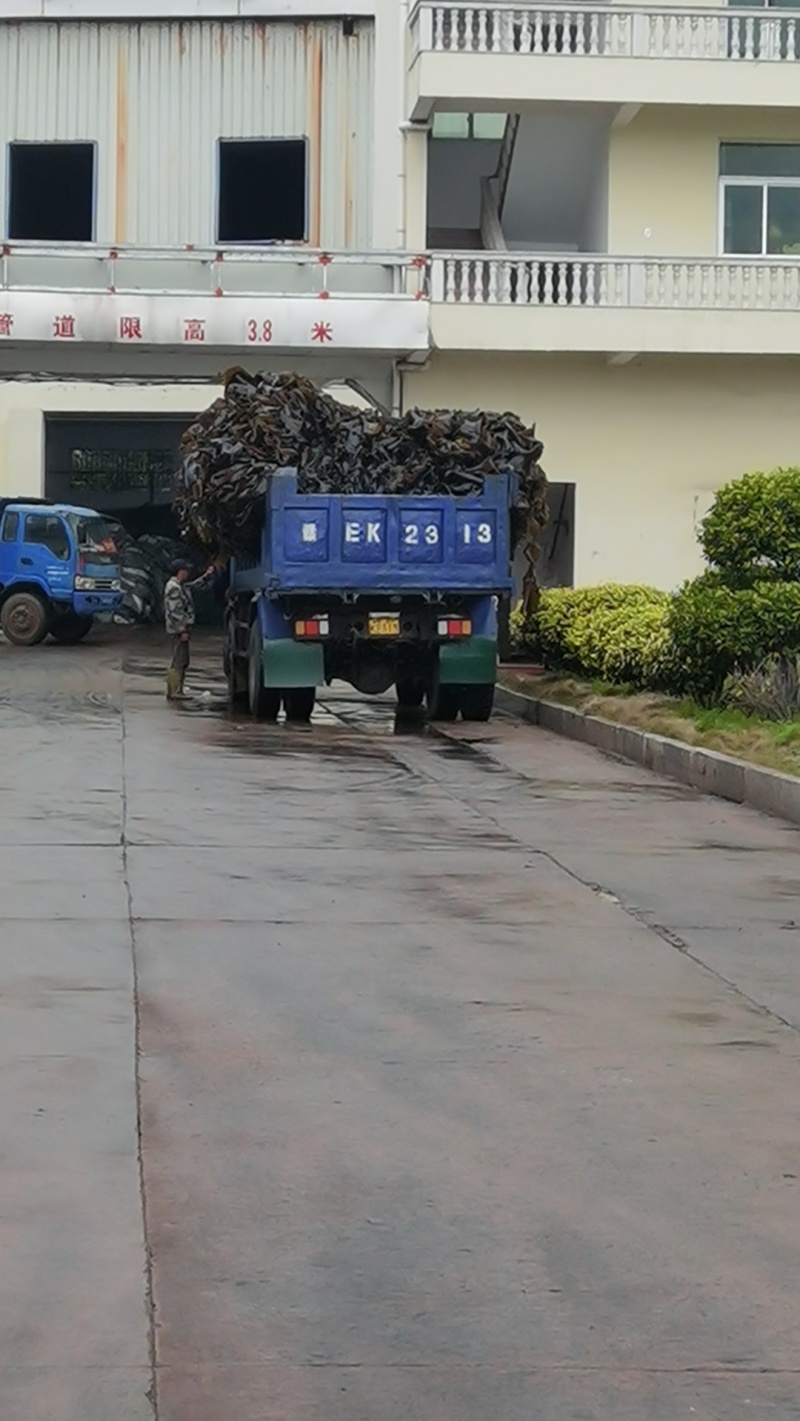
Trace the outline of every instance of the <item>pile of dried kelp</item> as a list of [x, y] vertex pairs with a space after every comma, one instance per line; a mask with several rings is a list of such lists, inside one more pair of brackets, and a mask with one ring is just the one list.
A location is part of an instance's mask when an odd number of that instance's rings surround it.
[[[114, 617], [115, 622], [124, 624], [163, 625], [164, 616], [163, 597], [171, 563], [177, 559], [187, 560], [199, 574], [209, 562], [195, 543], [186, 544], [169, 537], [155, 534], [144, 534], [136, 540], [119, 525], [116, 530], [116, 542], [120, 557], [120, 571], [122, 587], [122, 602]], [[195, 598], [198, 623], [216, 619], [214, 601], [209, 595], [198, 594]]]
[[200, 539], [214, 554], [256, 550], [263, 498], [271, 472], [284, 467], [297, 468], [300, 490], [310, 493], [448, 495], [463, 496], [480, 492], [484, 478], [510, 472], [519, 476], [520, 493], [514, 519], [515, 541], [531, 542], [546, 519], [546, 478], [538, 463], [544, 445], [514, 414], [414, 409], [400, 417], [344, 406], [318, 390], [311, 381], [296, 375], [250, 375], [237, 368], [225, 377], [225, 395], [201, 415], [182, 437], [183, 467], [179, 475], [175, 503], [183, 533]]
[[173, 559], [186, 556], [183, 545], [170, 538], [146, 534], [136, 540], [120, 528], [117, 533], [117, 544], [120, 554], [122, 593], [122, 603], [115, 617], [116, 622], [150, 624], [163, 622], [163, 593], [169, 574], [169, 565]]

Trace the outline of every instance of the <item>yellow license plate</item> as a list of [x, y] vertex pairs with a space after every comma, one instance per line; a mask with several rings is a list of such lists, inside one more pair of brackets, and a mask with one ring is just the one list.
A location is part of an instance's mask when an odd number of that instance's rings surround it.
[[375, 637], [390, 637], [399, 635], [399, 616], [384, 616], [370, 615], [368, 623], [369, 635]]

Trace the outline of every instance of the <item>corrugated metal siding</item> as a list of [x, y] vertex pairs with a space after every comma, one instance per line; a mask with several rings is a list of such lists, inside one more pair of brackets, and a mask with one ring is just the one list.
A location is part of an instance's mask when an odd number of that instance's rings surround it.
[[[96, 239], [103, 243], [212, 244], [216, 241], [217, 141], [221, 138], [307, 137], [309, 145], [308, 241], [329, 248], [366, 247], [370, 245], [372, 166], [373, 24], [368, 20], [356, 20], [354, 35], [345, 37], [340, 20], [317, 21], [0, 24], [0, 144], [15, 140], [92, 140], [98, 145]], [[3, 221], [6, 213], [7, 163], [4, 152], [1, 172]]]

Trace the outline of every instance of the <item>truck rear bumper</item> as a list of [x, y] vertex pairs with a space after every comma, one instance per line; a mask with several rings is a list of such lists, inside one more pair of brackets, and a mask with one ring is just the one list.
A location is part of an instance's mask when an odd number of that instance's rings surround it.
[[[326, 680], [325, 649], [322, 642], [301, 642], [290, 639], [265, 641], [262, 648], [263, 684], [271, 688], [322, 686]], [[497, 658], [497, 644], [495, 638], [475, 636], [463, 640], [441, 644], [438, 656], [438, 682], [445, 685], [456, 684], [462, 685], [493, 684], [496, 678]], [[397, 644], [385, 645], [386, 654], [394, 656]]]

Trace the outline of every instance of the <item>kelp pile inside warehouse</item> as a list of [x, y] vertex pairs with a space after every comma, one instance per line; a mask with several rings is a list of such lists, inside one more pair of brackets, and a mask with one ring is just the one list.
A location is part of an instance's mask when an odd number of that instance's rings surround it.
[[178, 477], [175, 505], [183, 536], [198, 539], [215, 557], [258, 551], [262, 503], [271, 473], [284, 468], [297, 469], [299, 490], [309, 493], [467, 496], [481, 492], [484, 479], [510, 472], [517, 475], [520, 484], [511, 528], [515, 546], [522, 543], [532, 566], [537, 533], [546, 521], [546, 478], [539, 462], [544, 444], [514, 414], [413, 409], [401, 416], [343, 405], [318, 389], [309, 379], [293, 374], [251, 375], [238, 368], [224, 378], [224, 394], [196, 419], [182, 438], [183, 465]]

